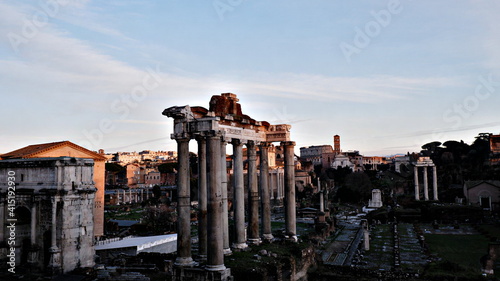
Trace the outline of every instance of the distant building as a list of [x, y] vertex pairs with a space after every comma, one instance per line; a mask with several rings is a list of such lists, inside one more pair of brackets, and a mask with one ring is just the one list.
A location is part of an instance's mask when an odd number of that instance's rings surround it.
[[145, 150], [138, 153], [136, 152], [117, 152], [114, 156], [114, 161], [124, 164], [135, 163], [139, 163], [148, 160], [152, 161], [165, 160], [175, 160], [177, 157], [177, 151], [157, 151]]
[[156, 171], [152, 171], [145, 175], [145, 183], [147, 186], [154, 185], [161, 185], [161, 176], [160, 172]]
[[127, 186], [130, 188], [137, 188], [140, 184], [144, 184], [144, 176], [145, 178], [144, 168], [139, 164], [133, 163], [131, 163], [126, 165], [126, 170]]
[[486, 210], [492, 211], [495, 210], [500, 210], [500, 181], [466, 181], [464, 184], [464, 194], [469, 204], [479, 206]]
[[492, 165], [496, 165], [500, 164], [500, 135], [491, 135], [489, 136], [490, 146], [490, 162]]
[[126, 164], [130, 163], [139, 162], [142, 160], [142, 156], [139, 154], [135, 152], [119, 152], [115, 154], [115, 161], [118, 162]]
[[93, 173], [93, 177], [97, 190], [95, 195], [94, 214], [94, 234], [97, 238], [103, 235], [104, 227], [104, 200], [105, 178], [105, 163], [106, 159], [103, 155], [84, 148], [69, 141], [62, 141], [58, 142], [30, 145], [8, 153], [0, 155], [0, 160], [13, 159], [22, 159], [46, 157], [63, 157], [61, 156], [84, 158], [94, 160]]
[[334, 138], [334, 153], [338, 154], [341, 153], [340, 138], [340, 136], [339, 135], [335, 135]]
[[349, 157], [341, 153], [341, 154], [336, 155], [332, 162], [330, 164], [330, 168], [338, 169], [339, 168], [345, 168], [345, 167], [349, 168], [354, 171], [355, 171], [355, 164], [351, 162]]
[[334, 153], [333, 149], [331, 145], [322, 145], [318, 146], [300, 147], [300, 157], [302, 161], [310, 162], [314, 165], [321, 165], [322, 163], [323, 155], [326, 154], [332, 154]]
[[[35, 270], [45, 270], [54, 274], [66, 273], [78, 268], [90, 268], [94, 266], [94, 225], [93, 221], [94, 197], [96, 190], [94, 183], [94, 161], [90, 159], [63, 157], [14, 159], [0, 161], [0, 245], [0, 259], [4, 265], [9, 255], [13, 255], [10, 249], [14, 249], [16, 267], [27, 266]], [[15, 245], [8, 244], [7, 240], [11, 237], [11, 229], [7, 227], [12, 224], [14, 218]], [[13, 186], [9, 182], [15, 183], [15, 189], [9, 188]]]
[[385, 164], [387, 164], [387, 161], [385, 157], [375, 156], [363, 156], [362, 161], [363, 166], [365, 169], [374, 170], [378, 170], [379, 166]]

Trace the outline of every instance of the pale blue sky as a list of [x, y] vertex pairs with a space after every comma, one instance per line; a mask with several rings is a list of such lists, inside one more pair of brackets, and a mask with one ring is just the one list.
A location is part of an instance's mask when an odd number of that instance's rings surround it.
[[102, 148], [108, 151], [175, 150], [175, 142], [169, 139], [173, 121], [161, 115], [163, 109], [175, 105], [198, 105], [206, 107], [212, 95], [228, 92], [237, 93], [244, 113], [258, 120], [292, 124], [292, 137], [297, 143], [297, 147], [333, 143], [332, 135], [340, 134], [343, 150], [357, 150], [366, 155], [386, 155], [420, 150], [420, 146], [431, 141], [462, 140], [471, 143], [480, 132], [500, 133], [500, 30], [498, 26], [499, 3], [495, 1], [330, 1], [260, 0], [136, 1], [96, 1], [84, 0], [8, 1], [0, 2], [0, 90], [2, 97], [0, 154], [34, 143], [69, 140], [94, 150]]

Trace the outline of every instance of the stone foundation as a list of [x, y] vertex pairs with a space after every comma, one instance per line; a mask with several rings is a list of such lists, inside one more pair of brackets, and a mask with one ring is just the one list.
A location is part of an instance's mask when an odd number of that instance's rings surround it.
[[174, 275], [172, 280], [177, 281], [187, 280], [192, 281], [232, 281], [234, 280], [231, 274], [231, 269], [227, 268], [221, 271], [209, 271], [199, 268], [189, 268], [175, 267], [174, 270]]

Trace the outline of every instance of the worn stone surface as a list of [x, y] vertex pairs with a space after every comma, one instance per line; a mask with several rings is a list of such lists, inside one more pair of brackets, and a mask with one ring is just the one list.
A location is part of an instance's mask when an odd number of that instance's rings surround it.
[[[55, 272], [68, 272], [77, 268], [93, 267], [95, 251], [93, 245], [94, 232], [93, 225], [94, 196], [96, 190], [93, 179], [93, 160], [65, 157], [58, 158], [41, 158], [6, 160], [0, 161], [0, 207], [4, 210], [2, 218], [5, 222], [11, 218], [17, 219], [15, 241], [16, 265], [21, 266], [30, 263], [32, 268], [45, 270], [52, 253], [58, 256], [51, 256], [60, 262], [55, 264]], [[16, 184], [13, 197], [8, 198], [8, 178], [9, 173]], [[9, 231], [4, 223], [0, 229], [0, 242], [7, 242]], [[6, 199], [15, 199], [15, 203], [11, 207]], [[25, 260], [23, 257], [29, 254], [31, 260]], [[0, 260], [6, 260], [6, 255], [1, 255]], [[57, 215], [53, 219], [54, 209]], [[56, 237], [56, 242], [51, 238]]]

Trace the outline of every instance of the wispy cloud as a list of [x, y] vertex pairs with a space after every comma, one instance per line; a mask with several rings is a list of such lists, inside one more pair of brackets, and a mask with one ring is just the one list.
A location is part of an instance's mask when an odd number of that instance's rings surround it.
[[473, 130], [482, 129], [486, 129], [498, 126], [500, 126], [500, 122], [492, 122], [490, 123], [478, 124], [466, 126], [462, 126], [457, 128], [450, 128], [452, 127], [444, 128], [435, 128], [431, 130], [425, 130], [414, 132], [402, 134], [386, 135], [375, 137], [381, 139], [385, 139], [397, 137], [400, 138], [419, 137], [423, 136], [441, 134], [455, 132], [469, 131]]

